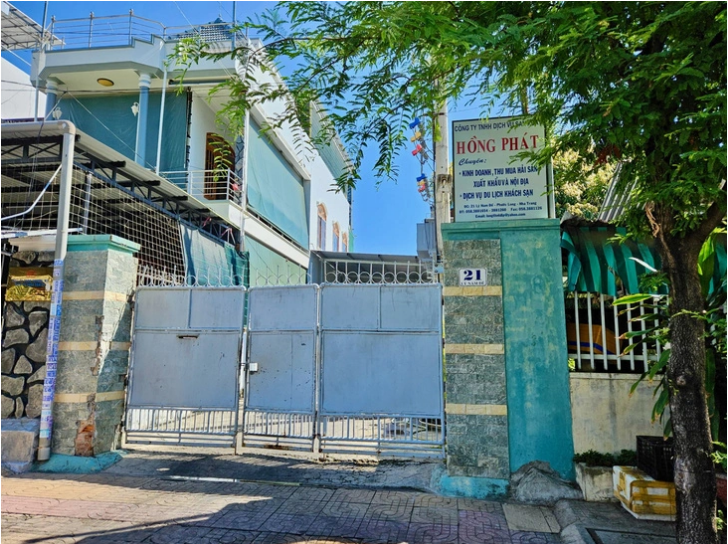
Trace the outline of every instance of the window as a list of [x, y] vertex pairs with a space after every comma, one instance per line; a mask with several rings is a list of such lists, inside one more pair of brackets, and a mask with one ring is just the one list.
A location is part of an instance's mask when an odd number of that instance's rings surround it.
[[341, 249], [339, 249], [340, 231], [339, 224], [335, 221], [333, 224], [333, 246], [332, 250], [336, 252], [337, 252]]
[[318, 220], [318, 229], [317, 233], [318, 247], [319, 250], [325, 250], [326, 242], [326, 225], [327, 213], [324, 204], [318, 204], [317, 208]]
[[234, 153], [231, 146], [219, 135], [212, 133], [207, 133], [206, 138], [205, 170], [204, 187], [204, 197], [209, 200], [226, 200], [228, 197], [229, 189], [228, 185], [229, 177], [228, 172], [233, 169], [234, 161]]
[[342, 235], [342, 252], [347, 252], [349, 251], [348, 240], [348, 233], [344, 232]]

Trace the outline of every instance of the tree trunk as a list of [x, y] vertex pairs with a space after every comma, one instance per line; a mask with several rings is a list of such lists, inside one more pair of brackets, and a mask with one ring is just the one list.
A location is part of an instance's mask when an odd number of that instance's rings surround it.
[[670, 390], [670, 405], [675, 447], [675, 481], [677, 501], [677, 537], [680, 544], [710, 544], [718, 542], [715, 523], [716, 501], [716, 483], [713, 463], [711, 459], [712, 443], [705, 389], [705, 357], [704, 322], [691, 315], [680, 315], [680, 312], [704, 312], [704, 306], [697, 269], [697, 259], [703, 241], [694, 236], [679, 238], [668, 236], [658, 236], [666, 269], [670, 282], [671, 305], [670, 334], [671, 352], [667, 373]]

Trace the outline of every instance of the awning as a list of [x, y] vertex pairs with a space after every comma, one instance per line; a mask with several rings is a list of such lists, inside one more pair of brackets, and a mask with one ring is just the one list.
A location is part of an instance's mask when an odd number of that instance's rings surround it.
[[606, 227], [565, 227], [562, 232], [561, 247], [568, 251], [568, 291], [599, 293], [612, 296], [624, 294], [640, 293], [639, 277], [651, 271], [639, 263], [640, 260], [658, 271], [661, 267], [661, 260], [654, 246], [654, 241], [635, 242], [630, 240], [621, 243], [610, 240], [617, 234], [626, 234], [625, 228]]
[[[626, 229], [620, 227], [604, 226], [562, 226], [561, 247], [568, 252], [567, 271], [568, 276], [567, 289], [571, 291], [598, 293], [613, 296], [625, 294], [634, 294], [642, 292], [639, 282], [641, 276], [650, 272], [641, 262], [657, 270], [661, 269], [661, 259], [656, 249], [654, 240], [649, 239], [638, 242], [629, 240], [621, 242], [611, 240], [618, 234], [625, 235]], [[726, 255], [726, 236], [716, 236], [716, 257], [713, 269], [709, 293], [726, 291], [727, 260]], [[668, 290], [662, 289], [658, 294], [666, 294]], [[617, 289], [621, 285], [623, 289]]]

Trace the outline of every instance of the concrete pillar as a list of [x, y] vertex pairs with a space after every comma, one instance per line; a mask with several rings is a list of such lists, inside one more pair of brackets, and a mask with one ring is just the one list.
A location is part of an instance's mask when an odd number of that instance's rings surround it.
[[[564, 477], [573, 479], [573, 447], [558, 220], [540, 220], [474, 222], [443, 225], [445, 267], [444, 288], [448, 455], [446, 476], [441, 483], [446, 492], [474, 496], [485, 496], [504, 492], [511, 474], [523, 465], [534, 460], [546, 461]], [[486, 268], [487, 286], [460, 287], [459, 271], [464, 268]]]
[[139, 73], [139, 89], [140, 87], [138, 106], [136, 139], [135, 156], [136, 162], [146, 167], [146, 147], [147, 125], [149, 97], [149, 92], [151, 84], [151, 75], [144, 73]]
[[91, 456], [110, 451], [118, 445], [123, 412], [125, 379], [127, 374], [131, 336], [131, 307], [129, 301], [136, 283], [137, 261], [133, 254], [141, 248], [138, 244], [110, 235], [79, 235], [69, 237], [68, 252], [65, 263], [61, 329], [55, 399], [53, 409], [52, 454]]
[[59, 91], [56, 82], [50, 79], [46, 81], [46, 104], [45, 117], [48, 118], [50, 113], [56, 105], [58, 101], [58, 95]]

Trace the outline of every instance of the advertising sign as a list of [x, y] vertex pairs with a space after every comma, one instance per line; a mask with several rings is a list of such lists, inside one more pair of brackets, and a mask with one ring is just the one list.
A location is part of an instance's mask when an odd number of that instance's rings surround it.
[[526, 161], [514, 158], [520, 153], [537, 150], [544, 146], [544, 127], [525, 124], [517, 118], [497, 118], [486, 120], [453, 121], [453, 153], [455, 222], [498, 220], [548, 218], [547, 172], [545, 167], [540, 169]]

